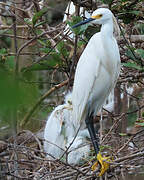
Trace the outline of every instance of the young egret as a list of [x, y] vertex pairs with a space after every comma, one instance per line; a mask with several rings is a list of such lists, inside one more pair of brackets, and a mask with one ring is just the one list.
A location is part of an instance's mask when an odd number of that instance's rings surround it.
[[[114, 28], [114, 24], [116, 21], [112, 13], [109, 9], [105, 8], [99, 8], [93, 12], [91, 18], [83, 21], [73, 26], [75, 28], [81, 25], [91, 22], [95, 24], [101, 24], [101, 31], [93, 35], [89, 41], [78, 62], [74, 79], [74, 82], [72, 98], [74, 121], [75, 126], [79, 126], [84, 119], [87, 126], [94, 148], [98, 162], [102, 165], [101, 169], [100, 176], [108, 169], [109, 165], [105, 162], [106, 158], [103, 158], [100, 153], [99, 150], [98, 138], [97, 137], [94, 129], [93, 118], [102, 107], [106, 99], [115, 85], [119, 75], [120, 69], [120, 60], [119, 49], [115, 38], [113, 34]], [[92, 168], [94, 169], [97, 164], [97, 161]]]
[[75, 134], [74, 127], [72, 119], [72, 111], [71, 94], [68, 94], [65, 99], [65, 103], [62, 105], [57, 106], [53, 111], [47, 121], [44, 132], [44, 140], [45, 138], [44, 145], [44, 149], [47, 154], [48, 159], [60, 158], [62, 156], [66, 149], [67, 146], [68, 148], [70, 144], [71, 145], [68, 151], [68, 155], [67, 157], [68, 163], [73, 164], [78, 164], [82, 159], [87, 157], [90, 151], [90, 145], [87, 143], [86, 138], [90, 136], [89, 135], [87, 129], [79, 130], [78, 134], [73, 143], [72, 142], [74, 138]]

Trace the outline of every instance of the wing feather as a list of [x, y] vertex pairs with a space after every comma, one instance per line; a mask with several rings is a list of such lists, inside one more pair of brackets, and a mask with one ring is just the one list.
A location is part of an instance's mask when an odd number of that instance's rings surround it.
[[95, 50], [93, 45], [92, 47], [90, 42], [88, 45], [81, 56], [77, 65], [77, 69], [76, 70], [74, 83], [72, 97], [73, 111], [73, 115], [74, 119], [73, 120], [76, 127], [77, 127], [80, 122], [81, 122], [86, 111], [90, 95], [95, 82], [99, 71], [100, 65], [100, 60], [96, 55]]

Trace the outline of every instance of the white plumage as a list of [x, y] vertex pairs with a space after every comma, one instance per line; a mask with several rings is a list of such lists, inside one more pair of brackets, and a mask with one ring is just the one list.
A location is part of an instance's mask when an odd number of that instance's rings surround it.
[[[100, 163], [102, 167], [100, 175], [101, 176], [109, 166], [108, 165], [103, 169], [106, 164], [99, 151], [99, 147], [95, 133], [94, 126], [92, 120], [91, 115], [96, 115], [101, 108], [108, 97], [111, 91], [113, 90], [120, 72], [120, 58], [118, 46], [115, 38], [113, 35], [114, 27], [114, 23], [118, 29], [115, 19], [111, 11], [105, 8], [100, 8], [93, 12], [92, 17], [74, 26], [74, 28], [91, 21], [96, 24], [101, 24], [102, 26], [100, 32], [93, 35], [82, 54], [77, 65], [74, 81], [73, 91], [72, 94], [71, 101], [66, 100], [64, 105], [58, 106], [52, 113], [50, 117], [47, 122], [44, 134], [45, 141], [44, 144], [44, 148], [46, 152], [53, 155], [54, 157], [58, 158], [64, 153], [65, 147], [70, 145], [73, 139], [77, 130], [84, 121], [86, 120], [87, 125], [94, 147], [97, 157], [97, 159]], [[80, 130], [75, 140], [69, 149], [68, 162], [74, 164], [78, 163], [82, 158], [87, 156], [90, 150], [89, 144], [87, 147], [83, 145], [86, 141], [86, 137], [84, 131]], [[47, 142], [50, 141], [54, 144], [60, 146], [60, 150], [57, 146], [52, 146]], [[82, 144], [82, 149], [75, 149], [81, 146]], [[113, 106], [112, 103], [110, 110]], [[65, 129], [65, 132], [62, 130]], [[76, 150], [72, 151], [74, 149]]]
[[71, 94], [68, 94], [65, 99], [65, 103], [62, 105], [60, 105], [54, 109], [47, 121], [46, 126], [44, 132], [44, 140], [45, 138], [44, 145], [44, 149], [47, 154], [47, 157], [50, 159], [56, 158], [60, 158], [63, 154], [68, 146], [71, 144], [71, 145], [68, 151], [68, 155], [67, 160], [68, 158], [68, 163], [73, 164], [78, 164], [82, 159], [87, 157], [90, 150], [90, 145], [86, 143], [86, 138], [89, 137], [89, 133], [88, 133], [87, 129], [83, 130], [80, 130], [77, 136], [72, 144], [70, 143], [73, 141], [75, 134], [75, 129], [73, 125], [72, 112], [72, 105]]
[[[89, 138], [88, 132], [86, 137], [82, 136], [79, 133], [78, 135], [75, 139], [72, 145], [70, 146], [69, 151], [70, 153], [68, 155], [68, 163], [73, 164], [79, 164], [81, 160], [86, 159], [88, 157], [90, 150], [90, 146], [86, 140], [87, 135]], [[67, 148], [73, 140], [73, 136], [72, 138], [70, 138], [67, 144]]]
[[92, 113], [97, 114], [97, 113], [103, 105], [106, 99], [114, 87], [118, 77], [120, 70], [120, 58], [118, 46], [114, 36], [113, 35], [113, 21], [114, 17], [110, 10], [104, 8], [100, 8], [93, 12], [92, 16], [93, 17], [89, 20], [96, 24], [102, 24], [101, 31], [93, 35], [89, 41], [78, 62], [75, 75], [74, 82], [72, 97], [73, 103], [73, 107], [74, 123], [77, 128], [83, 120], [85, 120], [86, 116]]

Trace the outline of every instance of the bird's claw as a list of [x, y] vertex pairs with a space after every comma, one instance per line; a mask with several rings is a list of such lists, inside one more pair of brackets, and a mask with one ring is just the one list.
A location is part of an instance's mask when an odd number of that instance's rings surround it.
[[101, 166], [101, 167], [100, 171], [99, 176], [102, 176], [107, 170], [108, 169], [109, 169], [110, 164], [108, 162], [112, 161], [110, 159], [110, 157], [102, 157], [101, 153], [99, 152], [97, 155], [97, 160], [92, 166], [92, 170], [94, 171], [98, 165], [99, 163]]

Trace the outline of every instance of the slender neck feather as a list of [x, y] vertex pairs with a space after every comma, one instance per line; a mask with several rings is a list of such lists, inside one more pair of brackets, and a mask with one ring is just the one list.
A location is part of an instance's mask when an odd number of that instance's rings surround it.
[[106, 50], [107, 48], [107, 51], [105, 52], [110, 53], [111, 51], [111, 49], [114, 36], [113, 35], [113, 21], [114, 20], [110, 19], [104, 24], [102, 24], [101, 31], [101, 37], [104, 49]]
[[113, 33], [113, 22], [112, 19], [108, 20], [105, 24], [102, 25], [101, 30], [101, 38], [103, 46], [104, 52], [104, 57], [106, 57], [102, 60], [105, 61], [104, 65], [107, 70], [111, 75], [112, 76], [113, 71], [114, 67], [113, 69], [114, 64], [113, 59], [115, 62], [114, 42], [115, 44]]
[[108, 37], [112, 38], [113, 36], [113, 21], [114, 20], [110, 19], [104, 24], [102, 24], [101, 30], [102, 38], [103, 36], [105, 40], [105, 36], [107, 40]]

